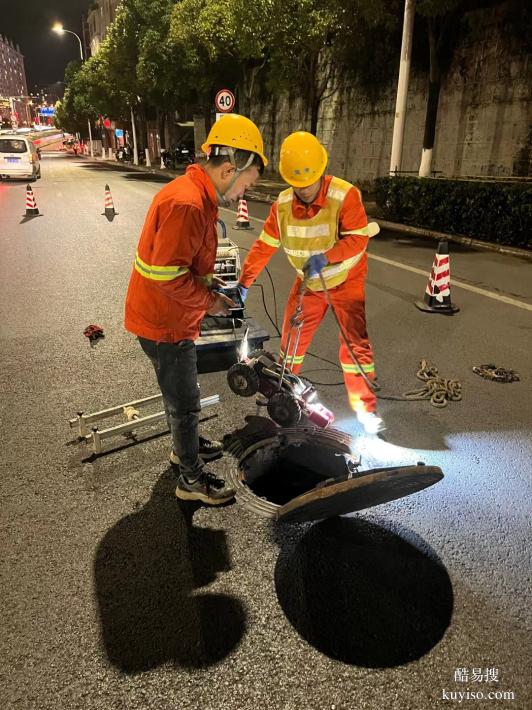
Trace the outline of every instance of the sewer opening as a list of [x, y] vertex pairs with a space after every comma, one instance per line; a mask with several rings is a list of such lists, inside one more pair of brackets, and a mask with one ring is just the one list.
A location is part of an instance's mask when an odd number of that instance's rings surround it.
[[339, 479], [346, 476], [349, 472], [345, 457], [326, 447], [313, 444], [303, 445], [292, 445], [284, 447], [266, 446], [254, 452], [240, 464], [247, 485], [255, 495], [278, 505], [283, 505], [295, 498], [308, 492], [329, 479]]

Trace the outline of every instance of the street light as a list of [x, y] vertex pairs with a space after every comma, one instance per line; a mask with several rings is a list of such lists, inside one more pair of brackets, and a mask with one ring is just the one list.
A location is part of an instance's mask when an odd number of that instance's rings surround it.
[[74, 35], [78, 39], [80, 50], [80, 56], [82, 61], [84, 61], [84, 58], [82, 42], [79, 36], [75, 32], [65, 29], [61, 23], [58, 22], [53, 25], [52, 30], [53, 31], [60, 35], [67, 33]]
[[[55, 22], [51, 30], [60, 35], [67, 33], [74, 35], [77, 39], [79, 43], [80, 55], [82, 63], [84, 60], [83, 47], [82, 42], [78, 34], [72, 31], [65, 29], [61, 23]], [[94, 157], [93, 149], [92, 136], [92, 132], [91, 128], [90, 119], [88, 119], [88, 125], [90, 148], [90, 153], [91, 157]]]

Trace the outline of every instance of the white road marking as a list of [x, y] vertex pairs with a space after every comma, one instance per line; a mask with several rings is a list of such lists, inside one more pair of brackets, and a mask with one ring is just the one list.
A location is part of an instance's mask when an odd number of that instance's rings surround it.
[[[468, 284], [456, 278], [452, 278], [450, 286], [464, 289], [469, 291], [525, 310], [532, 311], [532, 305], [497, 293]], [[408, 271], [421, 275], [427, 278], [430, 274], [430, 269], [425, 270], [370, 253], [368, 253], [368, 258]], [[263, 224], [265, 220], [254, 217], [250, 215], [249, 219], [259, 223]], [[235, 215], [236, 217], [236, 212], [226, 208], [219, 208]]]
[[[451, 286], [461, 288], [468, 291], [494, 299], [507, 304], [527, 310], [532, 311], [532, 305], [491, 291], [468, 284], [458, 279], [451, 278]], [[397, 262], [387, 258], [368, 253], [368, 258], [399, 268], [416, 273], [428, 278], [430, 272], [405, 264], [401, 262]]]

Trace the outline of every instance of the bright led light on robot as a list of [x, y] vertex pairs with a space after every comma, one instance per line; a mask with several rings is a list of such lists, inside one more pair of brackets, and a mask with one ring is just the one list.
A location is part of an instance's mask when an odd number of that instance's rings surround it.
[[240, 361], [242, 361], [248, 357], [249, 353], [249, 349], [248, 336], [249, 328], [248, 328], [243, 338], [239, 352], [239, 357]]

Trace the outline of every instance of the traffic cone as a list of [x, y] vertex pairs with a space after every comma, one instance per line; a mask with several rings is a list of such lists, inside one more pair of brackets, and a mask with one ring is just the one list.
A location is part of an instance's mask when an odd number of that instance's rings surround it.
[[102, 215], [106, 216], [108, 220], [113, 220], [114, 216], [119, 214], [115, 210], [113, 201], [109, 185], [107, 183], [105, 186], [105, 199], [104, 212]]
[[245, 199], [240, 199], [238, 205], [237, 218], [236, 223], [234, 227], [235, 229], [250, 230], [254, 229], [250, 225], [248, 212], [247, 203]]
[[32, 217], [40, 215], [39, 211], [37, 207], [36, 200], [31, 187], [28, 183], [27, 185], [26, 192], [26, 208], [25, 217]]
[[450, 260], [447, 240], [441, 239], [438, 245], [431, 272], [424, 296], [424, 300], [415, 302], [416, 307], [424, 312], [440, 313], [451, 315], [459, 311], [459, 308], [451, 302], [450, 281]]

